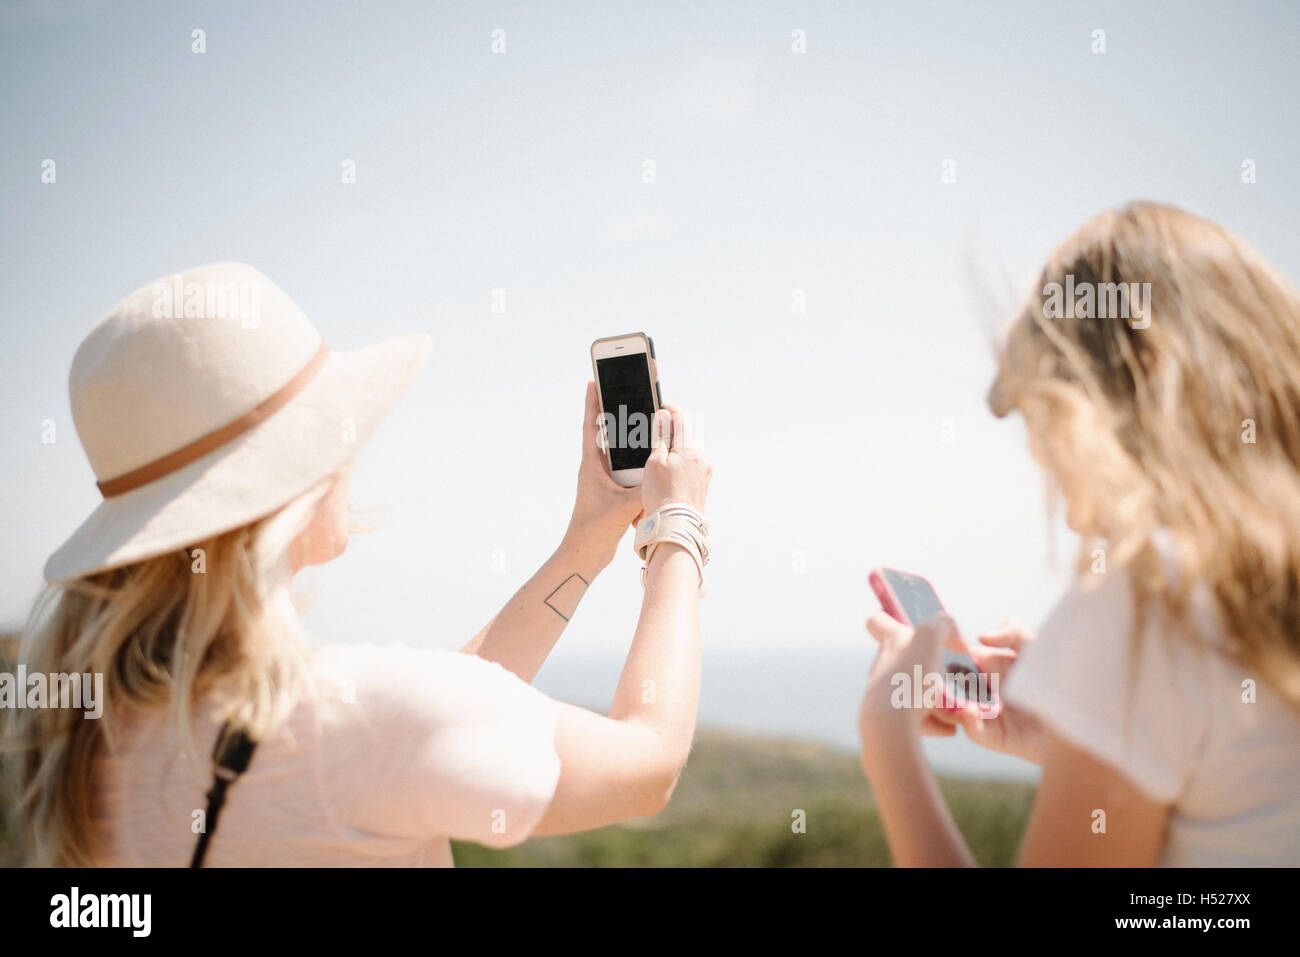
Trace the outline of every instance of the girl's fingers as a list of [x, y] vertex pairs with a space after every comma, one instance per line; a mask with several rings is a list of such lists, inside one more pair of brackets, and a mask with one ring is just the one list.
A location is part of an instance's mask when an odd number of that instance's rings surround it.
[[866, 625], [868, 631], [875, 639], [883, 644], [888, 641], [906, 640], [911, 629], [883, 611], [874, 614], [867, 620]]
[[966, 650], [982, 671], [994, 671], [1001, 672], [1008, 669], [1018, 656], [1015, 650], [1003, 647], [980, 645], [976, 645]]
[[[933, 648], [937, 650], [945, 646], [963, 649], [960, 634], [953, 619], [945, 613], [941, 612], [932, 616], [914, 629], [913, 640], [919, 643], [917, 648], [926, 650]], [[954, 640], [957, 644], [953, 645]]]
[[956, 727], [963, 723], [963, 712], [959, 709], [952, 709], [941, 707], [928, 713], [926, 717], [947, 726]]
[[999, 647], [1010, 648], [1017, 651], [1026, 643], [1032, 640], [1031, 634], [1019, 624], [1007, 623], [992, 631], [978, 636], [980, 642], [991, 647]]
[[955, 628], [948, 636], [945, 642], [945, 647], [949, 650], [957, 652], [968, 653], [971, 649], [966, 646], [965, 639]]
[[660, 409], [655, 413], [652, 423], [652, 445], [651, 458], [661, 461], [666, 460], [672, 438], [672, 414]]
[[588, 381], [586, 392], [583, 435], [583, 453], [585, 457], [597, 458], [601, 456], [601, 451], [599, 437], [601, 425], [599, 413], [599, 404], [595, 381]]
[[994, 729], [990, 722], [981, 715], [977, 708], [969, 707], [962, 712], [961, 721], [962, 726], [968, 738], [975, 742], [983, 744], [987, 743]]
[[682, 448], [686, 453], [698, 454], [698, 449], [694, 418], [689, 412], [672, 405], [675, 425], [680, 421], [683, 434]]
[[689, 435], [685, 412], [674, 407], [671, 411], [672, 427], [671, 450], [675, 452], [682, 452], [689, 447]]
[[922, 720], [921, 729], [921, 733], [926, 736], [951, 737], [955, 735], [958, 727], [954, 724], [949, 724], [938, 720], [932, 715], [928, 715]]

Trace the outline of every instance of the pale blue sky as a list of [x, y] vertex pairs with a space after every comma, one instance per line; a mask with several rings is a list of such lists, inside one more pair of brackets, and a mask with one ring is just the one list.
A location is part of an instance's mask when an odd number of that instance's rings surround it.
[[[386, 524], [312, 579], [316, 599], [307, 621], [320, 641], [400, 640], [451, 648], [468, 638], [557, 544], [571, 506], [588, 344], [597, 337], [641, 329], [656, 337], [666, 398], [697, 411], [716, 474], [710, 504], [717, 545], [703, 619], [713, 653], [864, 653], [868, 568], [887, 563], [929, 575], [960, 622], [972, 629], [1011, 617], [1037, 623], [1066, 582], [1071, 539], [1062, 534], [1051, 551], [1041, 483], [1016, 422], [996, 422], [982, 404], [992, 365], [968, 263], [1001, 289], [1023, 293], [1052, 246], [1100, 209], [1139, 197], [1176, 203], [1238, 230], [1294, 279], [1300, 275], [1300, 142], [1293, 105], [1300, 81], [1300, 9], [1295, 4], [645, 3], [123, 4], [14, 2], [0, 11], [0, 283], [4, 293], [0, 401], [6, 549], [0, 555], [0, 623], [19, 622], [37, 589], [42, 562], [98, 499], [70, 421], [65, 378], [78, 340], [118, 298], [157, 276], [207, 261], [234, 259], [255, 263], [301, 304], [336, 349], [418, 329], [433, 335], [436, 353], [422, 381], [360, 457], [353, 504], [380, 507]], [[585, 599], [544, 678], [571, 656], [621, 656], [631, 635], [641, 588], [627, 547]], [[190, 52], [192, 29], [207, 30], [207, 53]], [[340, 184], [342, 160], [355, 160], [358, 183]], [[507, 314], [492, 314], [492, 289], [506, 290]], [[57, 161], [58, 183], [41, 184], [44, 159]], [[1257, 162], [1258, 183], [1240, 182], [1244, 158]], [[57, 422], [58, 442], [41, 444], [43, 419]], [[792, 291], [805, 291], [807, 314], [791, 314]], [[1093, 29], [1105, 29], [1107, 52], [1091, 53]], [[807, 53], [791, 53], [793, 30], [806, 31]], [[956, 161], [957, 183], [940, 182], [946, 159]], [[494, 29], [505, 30], [506, 53], [490, 51]], [[642, 183], [643, 160], [655, 161], [656, 183]]]

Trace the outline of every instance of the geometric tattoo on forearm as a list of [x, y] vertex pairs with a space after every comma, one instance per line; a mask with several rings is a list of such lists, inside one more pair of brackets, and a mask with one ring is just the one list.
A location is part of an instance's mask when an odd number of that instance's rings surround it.
[[589, 584], [581, 575], [574, 573], [567, 578], [545, 598], [545, 604], [558, 614], [565, 622], [569, 621]]

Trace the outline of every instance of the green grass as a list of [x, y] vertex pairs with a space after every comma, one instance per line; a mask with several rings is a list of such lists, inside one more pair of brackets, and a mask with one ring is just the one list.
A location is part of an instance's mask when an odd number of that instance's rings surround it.
[[[750, 867], [889, 866], [890, 860], [879, 816], [855, 755], [818, 745], [700, 730], [691, 757], [668, 808], [657, 816], [578, 835], [533, 839], [516, 848], [495, 852], [474, 844], [454, 843], [457, 866], [621, 866], [672, 867], [743, 866]], [[942, 788], [957, 822], [980, 865], [1012, 866], [1033, 798], [1034, 786], [1018, 782], [942, 779]], [[794, 810], [806, 811], [806, 833], [793, 832]]]

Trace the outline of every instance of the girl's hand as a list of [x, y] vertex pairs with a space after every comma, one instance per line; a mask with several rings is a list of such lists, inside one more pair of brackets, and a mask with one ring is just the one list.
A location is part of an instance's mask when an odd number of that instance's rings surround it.
[[[983, 711], [973, 701], [957, 709], [934, 711], [933, 718], [953, 731], [960, 725], [972, 741], [992, 750], [1011, 754], [1041, 764], [1045, 732], [1036, 717], [1003, 700], [994, 713]], [[979, 644], [966, 649], [982, 671], [990, 675], [996, 675], [999, 686], [1005, 680], [1023, 648], [1033, 640], [1032, 634], [1017, 624], [1007, 623], [995, 630], [979, 636]]]
[[881, 646], [873, 664], [859, 712], [859, 727], [863, 745], [864, 764], [870, 754], [883, 752], [898, 743], [899, 738], [924, 734], [953, 735], [956, 729], [951, 724], [938, 721], [932, 712], [914, 705], [913, 684], [918, 664], [922, 676], [938, 675], [942, 668], [942, 650], [946, 645], [956, 650], [962, 648], [955, 624], [947, 614], [938, 614], [916, 628], [903, 624], [884, 612], [878, 612], [867, 621], [867, 629]]
[[611, 479], [607, 458], [599, 443], [600, 429], [599, 406], [595, 383], [590, 381], [587, 385], [582, 452], [575, 505], [565, 538], [566, 542], [581, 550], [595, 553], [602, 568], [612, 560], [620, 540], [630, 524], [635, 524], [642, 514], [642, 489], [621, 487]]
[[[868, 630], [881, 644], [870, 674], [860, 710], [861, 764], [875, 797], [895, 866], [972, 866], [976, 863], [953, 819], [921, 747], [921, 735], [927, 723], [934, 720], [912, 695], [918, 672], [923, 683], [941, 675], [943, 647], [960, 648], [960, 639], [954, 622], [945, 614], [938, 614], [915, 628], [900, 623], [882, 611], [868, 620]], [[923, 690], [918, 701], [927, 699]]]
[[665, 504], [679, 502], [690, 505], [703, 514], [713, 469], [696, 446], [688, 414], [676, 406], [667, 406], [656, 413], [652, 426], [653, 448], [645, 468], [643, 482], [640, 491], [645, 514], [651, 514]]

